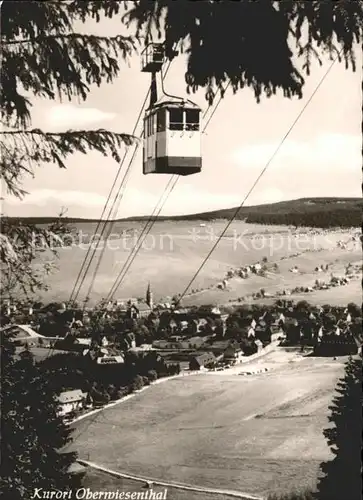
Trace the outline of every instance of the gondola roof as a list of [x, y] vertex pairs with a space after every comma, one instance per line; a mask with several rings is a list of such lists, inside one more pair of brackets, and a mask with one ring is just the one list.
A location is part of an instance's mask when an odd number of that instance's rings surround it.
[[161, 107], [165, 107], [169, 105], [175, 107], [175, 106], [179, 106], [183, 108], [194, 109], [200, 110], [200, 108], [197, 104], [192, 101], [188, 99], [183, 99], [176, 97], [171, 96], [163, 95], [158, 101], [151, 106], [148, 107], [147, 112]]

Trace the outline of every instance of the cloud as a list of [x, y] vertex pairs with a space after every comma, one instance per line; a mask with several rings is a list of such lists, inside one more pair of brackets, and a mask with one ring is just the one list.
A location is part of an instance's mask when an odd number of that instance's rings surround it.
[[263, 190], [256, 189], [256, 191], [251, 193], [251, 196], [247, 200], [245, 205], [257, 205], [267, 203], [272, 203], [281, 201], [292, 198], [287, 193], [277, 188], [271, 187], [272, 188], [261, 189]]
[[[26, 216], [30, 214], [36, 216], [56, 215], [63, 206], [68, 209], [67, 216], [74, 217], [80, 217], [99, 218], [108, 197], [94, 192], [85, 192], [70, 190], [39, 189], [26, 196], [23, 200], [13, 197], [7, 198], [4, 204], [6, 213], [15, 216]], [[189, 185], [181, 185], [175, 188], [168, 198], [160, 215], [174, 215], [197, 212], [207, 211], [220, 208], [226, 208], [238, 205], [241, 201], [241, 197], [234, 195], [209, 193], [201, 191]], [[135, 215], [151, 215], [161, 196], [164, 192], [164, 186], [155, 192], [149, 192], [131, 187], [126, 189], [119, 205], [118, 211], [115, 217], [123, 218]], [[104, 214], [108, 216], [114, 197], [114, 195]]]
[[[273, 168], [287, 168], [301, 166], [305, 168], [319, 169], [326, 168], [342, 168], [352, 170], [360, 168], [361, 160], [361, 148], [362, 142], [360, 136], [337, 134], [323, 134], [310, 141], [301, 141], [287, 140], [281, 147], [275, 157], [273, 163]], [[271, 158], [278, 147], [278, 143], [267, 143], [263, 144], [253, 144], [234, 151], [232, 158], [236, 164], [246, 167], [263, 167]]]
[[[221, 208], [226, 208], [237, 205], [241, 202], [241, 197], [235, 194], [231, 195], [222, 193], [213, 193], [201, 190], [196, 187], [189, 184], [182, 184], [182, 180], [178, 182], [175, 188], [171, 193], [161, 211], [160, 215], [176, 215], [208, 211]], [[126, 190], [118, 215], [120, 217], [124, 217], [127, 211], [127, 216], [135, 214], [150, 215], [153, 211], [161, 196], [164, 191], [164, 187], [158, 189], [157, 193], [152, 193], [131, 188]]]
[[112, 120], [116, 117], [116, 113], [105, 112], [96, 108], [89, 108], [79, 107], [69, 104], [64, 104], [62, 105], [58, 105], [52, 106], [50, 110], [47, 111], [46, 121], [48, 126], [52, 127], [69, 128], [75, 129], [76, 128]]
[[[271, 203], [306, 196], [344, 196], [358, 196], [355, 186], [359, 184], [351, 180], [360, 174], [360, 169], [354, 174], [351, 169], [346, 174], [345, 167], [356, 160], [355, 147], [360, 141], [353, 137], [336, 135], [331, 142], [332, 136], [322, 136], [314, 142], [315, 146], [311, 152], [303, 143], [290, 142], [285, 152], [288, 161], [283, 163], [286, 170], [279, 168], [274, 172], [275, 164], [264, 176], [246, 201], [245, 206]], [[35, 189], [22, 200], [15, 198], [5, 198], [4, 211], [7, 215], [18, 216], [56, 216], [62, 207], [68, 208], [67, 217], [99, 218], [107, 200], [107, 183], [101, 185], [98, 178], [99, 193], [93, 186], [93, 190], [83, 191], [81, 185], [75, 185], [73, 190], [64, 189]], [[165, 203], [160, 215], [178, 215], [204, 212], [239, 206], [256, 178], [256, 171], [241, 168], [241, 177], [236, 176], [234, 185], [214, 184], [211, 192], [201, 184], [193, 184], [194, 179], [181, 177]], [[159, 201], [169, 180], [169, 176], [144, 176], [138, 179], [139, 185], [135, 186], [135, 179], [127, 185], [117, 212], [113, 217], [124, 218], [136, 215], [151, 215]], [[258, 154], [268, 155], [268, 145], [256, 146], [256, 148], [244, 148], [243, 153], [250, 152], [249, 161], [254, 158], [257, 163]], [[339, 169], [327, 176], [327, 169], [320, 170], [323, 165], [331, 167], [338, 157]], [[314, 169], [306, 176], [306, 162], [309, 156], [314, 158]], [[105, 212], [107, 218], [115, 192]], [[326, 163], [327, 153], [333, 164]], [[301, 168], [299, 175], [297, 173], [299, 160]], [[264, 166], [255, 164], [258, 170]], [[298, 155], [306, 155], [301, 159]]]
[[23, 200], [15, 197], [10, 197], [6, 199], [6, 204], [13, 206], [25, 206], [27, 205], [46, 206], [50, 204], [58, 203], [66, 207], [74, 205], [93, 207], [102, 206], [105, 202], [107, 198], [97, 193], [66, 190], [39, 189], [34, 191], [28, 195], [25, 196]]

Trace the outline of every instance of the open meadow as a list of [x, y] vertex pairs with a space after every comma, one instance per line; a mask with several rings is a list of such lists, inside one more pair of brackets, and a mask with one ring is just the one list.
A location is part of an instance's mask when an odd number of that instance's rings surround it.
[[[361, 246], [359, 242], [350, 242], [345, 249], [339, 248], [337, 242], [352, 239], [349, 230], [311, 231], [301, 228], [298, 233], [285, 226], [266, 226], [235, 221], [230, 227], [192, 285], [184, 301], [185, 305], [212, 303], [224, 304], [258, 291], [262, 288], [272, 293], [287, 287], [302, 286], [312, 286], [316, 278], [328, 280], [332, 272], [343, 275], [347, 263], [361, 263]], [[221, 220], [205, 223], [201, 221], [183, 221], [159, 221], [155, 223], [136, 256], [114, 298], [144, 297], [147, 284], [151, 283], [154, 299], [158, 301], [182, 292], [224, 229], [227, 221]], [[107, 242], [102, 241], [96, 256], [100, 256], [102, 247], [106, 246], [96, 278], [90, 303], [94, 303], [106, 296], [140, 236], [144, 222], [122, 221], [114, 224], [111, 236]], [[58, 270], [45, 279], [51, 289], [42, 297], [50, 300], [67, 300], [86, 254], [90, 239], [96, 228], [95, 223], [78, 223], [79, 237], [74, 238], [72, 247], [59, 249]], [[267, 257], [269, 264], [278, 263], [279, 271], [263, 277], [254, 275], [245, 280], [238, 278], [231, 279], [226, 290], [219, 290], [215, 287], [225, 276], [228, 270], [258, 262]], [[90, 267], [78, 299], [85, 298], [96, 264], [96, 258]], [[330, 271], [323, 276], [314, 274], [314, 268], [321, 264], [330, 264]], [[353, 287], [352, 300], [360, 302], [358, 287]], [[299, 275], [293, 274], [288, 270], [297, 264], [301, 271]], [[340, 303], [346, 304], [345, 292], [340, 294]]]
[[149, 388], [135, 397], [76, 424], [74, 447], [81, 458], [120, 472], [126, 472], [148, 478], [220, 489], [227, 488], [257, 495], [315, 487], [320, 463], [332, 457], [322, 432], [327, 425], [328, 408], [338, 379], [343, 373], [345, 358], [337, 359], [306, 357], [279, 349], [265, 356], [264, 362], [274, 369], [266, 373], [245, 377], [227, 374], [223, 376], [211, 373], [178, 378]]
[[[232, 490], [254, 495], [263, 495], [308, 489], [316, 486], [320, 463], [332, 457], [322, 431], [328, 424], [329, 407], [338, 379], [342, 376], [345, 359], [315, 358], [277, 348], [255, 363], [270, 371], [241, 377], [237, 369], [181, 377], [159, 385], [154, 385], [130, 399], [76, 423], [74, 447], [80, 458], [114, 470], [149, 479], [220, 490]], [[289, 298], [323, 304], [345, 305], [349, 302], [361, 303], [361, 243], [351, 236], [357, 231], [292, 229], [286, 226], [263, 226], [234, 221], [182, 301], [186, 306], [207, 304], [230, 305], [254, 301], [251, 295], [263, 289], [275, 298], [259, 299], [259, 302], [273, 302], [280, 291], [300, 287], [312, 287], [316, 280], [328, 282], [332, 276], [345, 277], [348, 264], [353, 266], [353, 275], [348, 285], [305, 293], [292, 293]], [[114, 299], [143, 298], [149, 281], [156, 301], [165, 301], [183, 291], [225, 228], [226, 220], [209, 221], [157, 221], [140, 249]], [[124, 221], [115, 223], [113, 234], [105, 244], [103, 259], [97, 273], [91, 304], [106, 296], [142, 231], [144, 222]], [[83, 241], [75, 240], [72, 247], [60, 249], [59, 271], [49, 277], [47, 299], [67, 300], [88, 248], [89, 238], [95, 231], [94, 223], [82, 223], [77, 226], [83, 233]], [[252, 273], [245, 279], [234, 275], [228, 279], [225, 289], [217, 288], [229, 272], [265, 260], [268, 270], [264, 277]], [[91, 266], [78, 301], [84, 298], [96, 263]], [[187, 499], [190, 493], [175, 489], [173, 498]], [[208, 494], [193, 494], [193, 498], [208, 498]], [[316, 266], [322, 266], [325, 272], [316, 272]]]
[[126, 495], [134, 492], [138, 492], [140, 500], [147, 498], [146, 494], [150, 492], [154, 495], [149, 498], [156, 498], [157, 494], [165, 495], [166, 489], [166, 500], [230, 500], [235, 497], [229, 495], [185, 490], [173, 487], [158, 486], [154, 484], [150, 490], [145, 488], [145, 482], [116, 477], [106, 473], [93, 469], [89, 466], [83, 485], [84, 488], [90, 488], [91, 491], [104, 492], [117, 492]]

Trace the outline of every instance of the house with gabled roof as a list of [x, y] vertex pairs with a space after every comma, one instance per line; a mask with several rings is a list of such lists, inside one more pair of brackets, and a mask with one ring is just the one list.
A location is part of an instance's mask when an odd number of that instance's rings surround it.
[[189, 369], [192, 370], [201, 370], [209, 367], [215, 364], [217, 360], [216, 359], [213, 353], [209, 352], [207, 352], [197, 356], [193, 356], [190, 361], [189, 365]]
[[75, 411], [80, 410], [84, 408], [86, 404], [87, 394], [78, 389], [75, 390], [65, 391], [61, 393], [56, 398], [58, 402], [59, 406], [59, 410], [58, 411], [60, 416], [64, 416], [69, 414]]
[[223, 360], [228, 363], [233, 364], [235, 364], [241, 362], [244, 356], [244, 353], [242, 349], [238, 346], [234, 346], [230, 345], [225, 351], [223, 356]]

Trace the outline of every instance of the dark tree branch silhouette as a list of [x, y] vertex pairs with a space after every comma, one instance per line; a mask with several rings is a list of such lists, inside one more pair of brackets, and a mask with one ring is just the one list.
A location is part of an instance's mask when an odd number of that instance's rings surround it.
[[[119, 162], [121, 158], [121, 149], [132, 144], [137, 139], [129, 134], [105, 130], [69, 130], [53, 133], [31, 128], [32, 97], [49, 99], [86, 100], [92, 86], [114, 81], [120, 70], [120, 59], [126, 61], [136, 47], [132, 38], [124, 36], [108, 37], [82, 33], [82, 23], [90, 19], [100, 20], [102, 16], [112, 16], [124, 10], [123, 5], [105, 1], [93, 2], [71, 1], [67, 2], [51, 1], [47, 2], [29, 1], [25, 10], [22, 2], [3, 2], [1, 23], [2, 75], [0, 85], [1, 123], [1, 178], [8, 194], [21, 198], [28, 193], [21, 187], [24, 176], [33, 175], [40, 164], [53, 164], [65, 169], [67, 159], [74, 153], [86, 153], [96, 151]], [[0, 264], [6, 287], [2, 289], [7, 293], [15, 292], [31, 293], [45, 287], [42, 271], [49, 272], [51, 268], [49, 261], [37, 269], [32, 265], [35, 258], [46, 251], [49, 259], [49, 251], [62, 244], [61, 239], [56, 239], [55, 234], [61, 237], [67, 236], [66, 226], [61, 220], [56, 226], [46, 229], [27, 224], [18, 225], [5, 218], [2, 224], [0, 238]], [[34, 245], [34, 240], [41, 241], [42, 245]], [[79, 29], [76, 33], [75, 24]]]
[[[128, 134], [103, 130], [68, 130], [56, 133], [31, 128], [32, 97], [51, 99], [86, 100], [92, 86], [114, 81], [120, 70], [119, 60], [128, 58], [136, 46], [130, 37], [100, 37], [82, 33], [82, 23], [89, 19], [99, 20], [102, 15], [110, 15], [123, 9], [123, 4], [111, 5], [107, 1], [85, 2], [72, 1], [27, 2], [26, 9], [23, 2], [3, 2], [1, 8], [2, 77], [0, 83], [1, 129], [1, 178], [8, 194], [21, 198], [26, 194], [22, 187], [23, 175], [33, 175], [38, 165], [52, 163], [63, 169], [70, 154], [96, 151], [120, 161], [121, 147], [131, 145], [136, 138]], [[72, 484], [68, 466], [75, 460], [75, 453], [59, 453], [70, 442], [71, 433], [57, 413], [56, 391], [27, 350], [17, 359], [13, 342], [2, 332], [1, 344], [2, 378], [1, 397], [3, 434], [1, 487], [4, 497], [16, 500], [31, 498], [36, 488], [52, 491], [67, 491]], [[0, 258], [2, 285], [2, 295], [28, 295], [44, 287], [44, 273], [51, 270], [49, 259], [63, 243], [70, 229], [62, 217], [48, 227], [42, 228], [29, 224], [22, 224], [8, 217], [2, 217], [0, 236]], [[80, 32], [73, 30], [76, 23]]]
[[[345, 62], [346, 67], [355, 68], [354, 45], [362, 42], [363, 16], [363, 2], [325, 0], [321, 1], [258, 1], [242, 0], [238, 2], [227, 0], [217, 0], [194, 2], [187, 0], [154, 0], [139, 0], [123, 17], [128, 24], [136, 24], [137, 36], [148, 43], [156, 38], [164, 40], [167, 54], [172, 57], [176, 44], [180, 43], [183, 51], [188, 55], [186, 78], [187, 90], [194, 92], [200, 87], [206, 88], [206, 97], [211, 103], [218, 88], [222, 93], [226, 81], [230, 80], [233, 92], [250, 86], [259, 102], [262, 95], [269, 97], [281, 89], [285, 97], [302, 96], [305, 75], [309, 75], [312, 62], [315, 58], [321, 65], [321, 55], [326, 52], [331, 59], [337, 57]], [[298, 65], [299, 59], [302, 63], [302, 71]], [[293, 50], [298, 54], [294, 59]]]
[[1, 490], [4, 497], [13, 500], [30, 499], [34, 493], [36, 487], [51, 491], [59, 490], [64, 491], [69, 489], [72, 483], [69, 468], [76, 458], [75, 453], [71, 452], [63, 453], [59, 452], [71, 441], [71, 429], [65, 425], [58, 413], [57, 393], [52, 386], [48, 378], [43, 376], [40, 366], [36, 364], [29, 350], [24, 351], [16, 358], [14, 345], [6, 333], [2, 331], [1, 346], [2, 380], [0, 396], [2, 413], [2, 453]]
[[44, 278], [57, 268], [53, 258], [58, 256], [58, 250], [66, 244], [73, 231], [72, 227], [64, 221], [63, 211], [54, 222], [45, 227], [38, 227], [32, 224], [28, 224], [6, 217], [2, 217], [0, 239], [0, 252], [2, 296], [11, 299], [24, 300], [39, 289], [48, 290]]
[[350, 359], [347, 364], [344, 378], [339, 381], [336, 390], [338, 394], [334, 399], [331, 408], [331, 415], [329, 420], [332, 425], [323, 432], [334, 455], [332, 460], [321, 465], [322, 476], [318, 486], [318, 492], [315, 497], [318, 500], [340, 500], [344, 498], [351, 500], [361, 500], [362, 485], [361, 472], [361, 444], [362, 422], [362, 363], [360, 359]]

